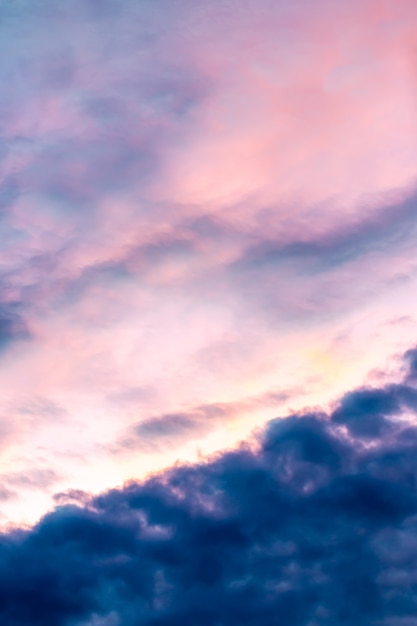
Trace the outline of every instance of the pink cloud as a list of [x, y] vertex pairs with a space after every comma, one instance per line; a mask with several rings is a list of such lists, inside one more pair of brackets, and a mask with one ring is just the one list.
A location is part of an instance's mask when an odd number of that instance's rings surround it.
[[[416, 287], [415, 222], [416, 133], [415, 96], [415, 2], [373, 0], [358, 2], [243, 2], [163, 3], [162, 8], [127, 2], [114, 13], [89, 12], [85, 2], [39, 9], [6, 21], [4, 42], [10, 53], [0, 59], [0, 77], [10, 86], [4, 97], [4, 152], [1, 157], [0, 283], [3, 308], [16, 310], [28, 336], [6, 338], [7, 349], [0, 359], [3, 419], [9, 426], [5, 437], [3, 475], [52, 471], [57, 480], [48, 485], [21, 487], [4, 510], [8, 519], [33, 520], [48, 506], [54, 491], [74, 488], [102, 489], [173, 463], [233, 445], [252, 429], [275, 415], [278, 407], [261, 399], [283, 392], [282, 411], [325, 402], [361, 381], [414, 342], [417, 321], [412, 297]], [[139, 459], [135, 448], [116, 455], [113, 447], [135, 427], [164, 415], [195, 415], [194, 430], [180, 427], [171, 439], [150, 442], [155, 453]], [[202, 406], [228, 407], [217, 421], [206, 420]]]

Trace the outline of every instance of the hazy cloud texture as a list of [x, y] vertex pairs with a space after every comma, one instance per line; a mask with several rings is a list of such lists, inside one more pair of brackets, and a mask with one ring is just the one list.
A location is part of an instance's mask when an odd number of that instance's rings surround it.
[[[50, 508], [54, 493], [82, 489], [95, 493], [182, 461], [230, 448], [273, 417], [317, 405], [325, 408], [336, 398], [365, 383], [401, 380], [400, 355], [416, 341], [416, 220], [417, 128], [416, 105], [416, 3], [412, 0], [206, 0], [100, 0], [18, 0], [0, 3], [0, 262], [0, 484], [14, 495], [3, 502], [0, 523], [32, 523]], [[357, 429], [379, 429], [358, 419]], [[9, 486], [10, 476], [28, 478]], [[223, 407], [214, 416], [208, 407]]]

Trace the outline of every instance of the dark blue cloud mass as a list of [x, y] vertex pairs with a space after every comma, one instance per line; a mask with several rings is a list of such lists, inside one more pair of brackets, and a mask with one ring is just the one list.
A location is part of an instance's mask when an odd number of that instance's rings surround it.
[[[78, 490], [56, 498], [62, 504], [29, 531], [13, 530], [0, 536], [0, 624], [6, 626], [278, 626], [326, 626], [413, 625], [417, 609], [417, 391], [411, 382], [377, 388], [357, 390], [345, 395], [331, 414], [314, 413], [273, 420], [257, 438], [235, 451], [224, 453], [208, 463], [178, 467], [140, 483], [132, 483], [94, 498]], [[414, 372], [414, 350], [406, 355]]]

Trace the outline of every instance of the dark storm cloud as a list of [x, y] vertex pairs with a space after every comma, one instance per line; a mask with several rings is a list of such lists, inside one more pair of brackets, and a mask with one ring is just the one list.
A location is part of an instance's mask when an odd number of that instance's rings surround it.
[[366, 438], [374, 438], [387, 433], [395, 427], [395, 423], [390, 418], [404, 410], [417, 411], [417, 390], [404, 385], [390, 385], [383, 389], [367, 389], [356, 391], [346, 394], [333, 414], [333, 421], [345, 425], [352, 434]]
[[[417, 417], [416, 389], [409, 384], [357, 390], [345, 395], [331, 414], [315, 413], [273, 420], [255, 441], [206, 464], [178, 467], [139, 484], [133, 483], [93, 498], [81, 491], [56, 496], [60, 506], [30, 531], [16, 530], [2, 535], [0, 543], [0, 623], [9, 626], [74, 626], [84, 624], [171, 626], [260, 626], [310, 626], [412, 624], [417, 610], [417, 425], [409, 420], [411, 409]], [[351, 427], [362, 422], [365, 428]], [[350, 430], [346, 437], [342, 424]]]

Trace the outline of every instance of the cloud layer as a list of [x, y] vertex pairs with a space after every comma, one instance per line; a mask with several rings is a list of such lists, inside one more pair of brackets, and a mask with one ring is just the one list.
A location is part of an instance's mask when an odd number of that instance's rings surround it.
[[80, 486], [96, 492], [182, 460], [230, 447], [276, 414], [327, 402], [370, 377], [396, 376], [396, 358], [415, 340], [417, 319], [412, 294], [416, 292], [416, 212], [417, 132], [415, 86], [415, 30], [417, 11], [414, 0], [296, 1], [249, 0], [73, 1], [65, 3], [16, 0], [0, 7], [0, 83], [7, 86], [0, 95], [0, 378], [1, 453], [0, 490], [4, 495], [1, 521], [33, 522], [50, 506], [53, 492]]
[[[342, 624], [348, 626], [415, 624], [417, 589], [417, 388], [408, 382], [350, 391], [329, 413], [317, 412], [270, 421], [262, 432], [235, 451], [224, 453], [208, 463], [178, 467], [141, 483], [136, 483], [92, 497], [81, 490], [57, 495], [58, 508], [44, 517], [31, 531], [16, 530], [0, 536], [0, 622], [9, 626], [37, 625], [48, 626], [163, 626], [274, 625], [278, 623], [294, 626]], [[409, 352], [413, 377], [416, 350]]]

